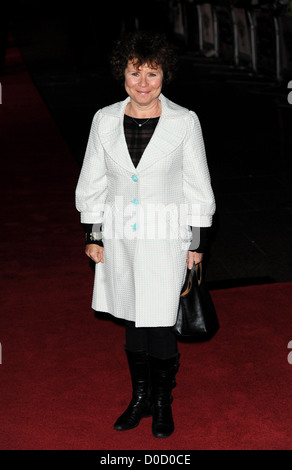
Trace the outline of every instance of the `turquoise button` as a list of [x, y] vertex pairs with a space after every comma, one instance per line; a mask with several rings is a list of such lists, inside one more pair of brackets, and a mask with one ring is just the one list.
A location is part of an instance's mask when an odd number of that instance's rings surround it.
[[132, 201], [132, 203], [136, 205], [140, 203], [139, 202], [137, 198], [134, 198]]
[[137, 175], [133, 174], [135, 175], [132, 175], [132, 180], [135, 182], [139, 181], [138, 180], [138, 179]]
[[133, 230], [136, 231], [138, 228], [138, 224], [136, 223], [132, 225]]

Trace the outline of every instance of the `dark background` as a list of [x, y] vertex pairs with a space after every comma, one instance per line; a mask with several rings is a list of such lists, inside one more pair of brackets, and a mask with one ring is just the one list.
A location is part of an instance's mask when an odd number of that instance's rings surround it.
[[[218, 57], [212, 56], [212, 47], [202, 51], [198, 44], [197, 2], [187, 1], [178, 2], [156, 1], [135, 2], [129, 1], [121, 2], [84, 0], [80, 2], [59, 1], [41, 2], [31, 0], [13, 2], [2, 16], [2, 33], [7, 26], [11, 33], [8, 43], [14, 41], [20, 49], [23, 58], [37, 87], [78, 164], [82, 163], [92, 117], [99, 108], [125, 98], [125, 91], [112, 79], [108, 65], [108, 57], [113, 41], [126, 31], [134, 29], [153, 29], [164, 31], [175, 44], [180, 56], [180, 70], [176, 81], [162, 92], [170, 99], [195, 111], [200, 118], [217, 205], [217, 211], [214, 220], [212, 245], [207, 260], [207, 278], [210, 285], [217, 288], [239, 285], [292, 281], [292, 252], [291, 248], [292, 230], [291, 152], [292, 136], [292, 105], [288, 103], [288, 83], [292, 78], [289, 56], [279, 78], [275, 72], [274, 15], [284, 15], [289, 25], [291, 13], [285, 10], [277, 11], [273, 2], [259, 10], [257, 49], [259, 68], [255, 73], [249, 61], [234, 65], [233, 54], [232, 31], [221, 11], [220, 52]], [[179, 9], [183, 14], [183, 35], [175, 30], [173, 20]], [[281, 44], [281, 55], [289, 53], [289, 33]], [[215, 2], [227, 8], [233, 2]]]

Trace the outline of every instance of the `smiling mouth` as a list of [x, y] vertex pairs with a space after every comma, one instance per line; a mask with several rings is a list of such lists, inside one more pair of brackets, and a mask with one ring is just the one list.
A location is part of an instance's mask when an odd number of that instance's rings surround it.
[[136, 91], [140, 94], [148, 94], [151, 92], [149, 91], [142, 91], [138, 90]]

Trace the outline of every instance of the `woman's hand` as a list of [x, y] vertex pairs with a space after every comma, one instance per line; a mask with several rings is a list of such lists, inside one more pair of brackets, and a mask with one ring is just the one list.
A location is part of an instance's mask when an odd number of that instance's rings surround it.
[[203, 253], [199, 253], [190, 251], [188, 251], [187, 260], [188, 268], [191, 269], [192, 269], [194, 264], [198, 264], [202, 261], [203, 257]]
[[104, 263], [103, 252], [104, 248], [98, 245], [94, 244], [87, 244], [85, 250], [86, 255], [90, 258], [96, 263], [102, 262], [103, 263]]

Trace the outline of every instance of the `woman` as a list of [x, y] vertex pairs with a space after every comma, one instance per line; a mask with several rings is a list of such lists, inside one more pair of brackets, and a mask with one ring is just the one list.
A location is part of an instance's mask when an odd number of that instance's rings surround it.
[[[200, 125], [196, 114], [168, 100], [161, 92], [163, 83], [171, 81], [176, 65], [175, 53], [162, 35], [136, 31], [117, 43], [111, 62], [115, 78], [123, 81], [128, 97], [124, 100], [101, 109], [94, 116], [85, 156], [76, 191], [76, 206], [86, 227], [86, 253], [96, 264], [92, 308], [126, 320], [125, 346], [132, 383], [132, 398], [127, 408], [113, 425], [117, 431], [135, 428], [143, 417], [152, 415], [152, 432], [155, 437], [168, 437], [174, 430], [171, 393], [179, 363], [176, 337], [171, 330], [176, 320], [180, 293], [187, 269], [203, 260], [202, 237], [211, 225], [215, 207]], [[196, 235], [199, 226], [201, 237], [200, 247]]]

